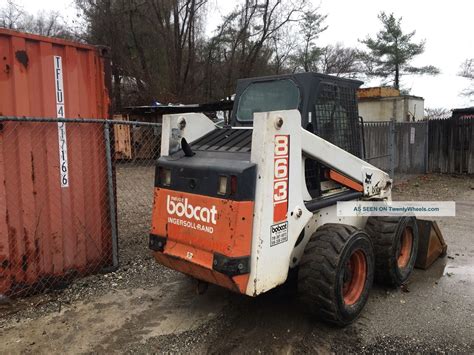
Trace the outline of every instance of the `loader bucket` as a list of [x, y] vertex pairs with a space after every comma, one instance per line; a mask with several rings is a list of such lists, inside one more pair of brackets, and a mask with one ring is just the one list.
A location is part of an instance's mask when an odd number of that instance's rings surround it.
[[416, 268], [425, 269], [429, 268], [438, 258], [446, 255], [447, 251], [447, 245], [437, 224], [435, 221], [423, 220], [417, 219], [417, 224], [419, 232], [419, 240], [417, 257], [415, 265]]

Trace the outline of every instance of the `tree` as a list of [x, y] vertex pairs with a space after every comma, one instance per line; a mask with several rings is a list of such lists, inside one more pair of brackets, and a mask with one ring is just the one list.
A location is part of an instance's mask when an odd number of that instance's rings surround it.
[[207, 0], [186, 0], [162, 1], [148, 0], [151, 10], [153, 27], [165, 45], [167, 63], [170, 75], [170, 80], [174, 83], [173, 92], [177, 98], [187, 95], [194, 90], [194, 80], [193, 71], [195, 70], [196, 58], [196, 46], [201, 28], [199, 20]]
[[153, 100], [182, 103], [217, 100], [234, 94], [236, 80], [243, 77], [268, 75], [290, 71], [289, 62], [298, 42], [292, 29], [297, 27], [308, 11], [307, 0], [239, 0], [232, 11], [224, 16], [220, 25], [210, 38], [205, 37], [204, 25], [208, 0], [75, 0], [85, 20], [84, 30], [81, 36], [86, 42], [105, 45], [111, 48], [113, 87], [113, 101], [117, 107], [139, 104], [148, 104]]
[[23, 20], [26, 14], [22, 7], [17, 4], [11, 0], [7, 0], [6, 6], [0, 8], [0, 27], [9, 29], [18, 30], [23, 30], [24, 25]]
[[272, 60], [274, 74], [278, 75], [284, 73], [288, 70], [288, 62], [291, 61], [292, 55], [297, 48], [297, 44], [294, 40], [294, 29], [292, 26], [288, 26], [288, 27], [281, 30], [272, 40], [273, 62]]
[[112, 71], [114, 88], [113, 98], [117, 108], [123, 105], [148, 104], [156, 99], [162, 102], [190, 102], [199, 99], [197, 78], [202, 75], [199, 70], [200, 62], [200, 47], [205, 40], [202, 29], [204, 11], [207, 0], [76, 0], [77, 7], [82, 11], [87, 24], [84, 36], [89, 43], [105, 45], [111, 48]]
[[28, 13], [19, 5], [12, 0], [8, 0], [6, 6], [0, 9], [0, 27], [20, 31], [46, 36], [56, 37], [70, 39], [74, 37], [72, 33], [62, 19], [59, 12], [53, 11], [48, 12], [42, 11], [34, 15]]
[[322, 51], [315, 43], [315, 41], [321, 33], [325, 31], [328, 27], [323, 25], [328, 15], [319, 14], [317, 9], [309, 11], [305, 12], [302, 20], [300, 24], [300, 28], [302, 36], [302, 42], [293, 58], [295, 67], [295, 71], [300, 71], [309, 72], [311, 71], [318, 72], [318, 64]]
[[29, 14], [25, 16], [24, 23], [24, 27], [25, 31], [36, 34], [44, 36], [54, 37], [67, 39], [71, 39], [75, 38], [74, 34], [69, 30], [67, 25], [64, 22], [59, 12], [55, 11], [45, 12], [46, 11], [41, 11], [34, 15]]
[[471, 59], [466, 59], [461, 65], [460, 70], [458, 74], [460, 76], [468, 79], [472, 82], [470, 87], [465, 89], [462, 94], [469, 97], [474, 95], [474, 58], [469, 58]]
[[452, 115], [452, 111], [445, 108], [425, 108], [425, 113], [424, 117], [426, 120], [441, 119], [446, 119], [450, 118]]
[[339, 43], [334, 44], [336, 45], [328, 45], [322, 49], [320, 59], [320, 70], [322, 73], [353, 78], [358, 76], [363, 71], [360, 61], [360, 57], [357, 49], [346, 47]]
[[288, 59], [287, 49], [281, 48], [275, 52], [275, 42], [280, 43], [289, 25], [300, 21], [306, 6], [306, 0], [244, 0], [237, 5], [232, 12], [225, 16], [214, 37], [211, 38], [207, 46], [206, 61], [206, 75], [214, 76], [214, 80], [206, 80], [205, 92], [209, 93], [217, 91], [221, 93], [221, 97], [231, 95], [234, 91], [235, 81], [239, 78], [252, 76], [273, 74], [276, 70], [283, 72], [282, 63]]
[[368, 47], [368, 51], [362, 53], [363, 60], [366, 64], [366, 73], [370, 76], [374, 76], [393, 80], [393, 85], [396, 89], [400, 89], [400, 79], [402, 75], [411, 74], [430, 74], [435, 75], [439, 73], [438, 69], [432, 65], [417, 67], [410, 65], [411, 61], [417, 56], [423, 53], [425, 49], [425, 39], [417, 43], [413, 41], [415, 31], [404, 33], [401, 27], [402, 18], [396, 18], [393, 13], [388, 14], [381, 12], [378, 17], [382, 23], [383, 27], [374, 38], [368, 37], [360, 42], [364, 44]]
[[[137, 92], [138, 97], [137, 102], [145, 103], [147, 99], [142, 79], [143, 75], [140, 75], [133, 64], [138, 62], [132, 46], [128, 29], [129, 8], [123, 1], [99, 0], [76, 0], [76, 6], [80, 12], [80, 16], [85, 20], [85, 25], [81, 37], [85, 41], [92, 44], [108, 46], [111, 50], [110, 52], [112, 65], [112, 79], [113, 84], [112, 103], [115, 108], [121, 108], [123, 104], [123, 92], [122, 88], [126, 87], [128, 93], [133, 91]], [[132, 104], [136, 102], [126, 99], [125, 104]]]

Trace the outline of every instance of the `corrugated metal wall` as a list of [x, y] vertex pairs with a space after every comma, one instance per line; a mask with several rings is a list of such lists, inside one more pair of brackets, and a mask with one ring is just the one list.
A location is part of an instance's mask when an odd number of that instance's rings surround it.
[[[58, 128], [57, 123], [4, 122], [0, 130], [0, 293], [8, 293], [23, 286], [42, 285], [48, 286], [55, 278], [97, 271], [111, 262], [111, 235], [107, 197], [107, 181], [103, 125], [67, 123], [66, 127], [69, 186], [63, 188], [60, 183], [60, 170]], [[107, 63], [100, 50], [95, 47], [0, 29], [0, 116], [57, 117], [54, 56], [62, 57], [65, 112], [66, 118], [94, 118], [103, 119], [108, 117], [109, 99], [106, 87], [105, 73]]]

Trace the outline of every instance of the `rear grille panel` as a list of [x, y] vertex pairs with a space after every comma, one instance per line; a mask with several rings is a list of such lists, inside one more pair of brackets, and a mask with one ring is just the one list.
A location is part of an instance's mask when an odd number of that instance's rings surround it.
[[247, 153], [251, 151], [252, 133], [252, 129], [242, 129], [222, 128], [210, 132], [203, 137], [195, 141], [191, 145], [191, 149], [194, 151], [207, 151], [230, 152], [240, 152]]

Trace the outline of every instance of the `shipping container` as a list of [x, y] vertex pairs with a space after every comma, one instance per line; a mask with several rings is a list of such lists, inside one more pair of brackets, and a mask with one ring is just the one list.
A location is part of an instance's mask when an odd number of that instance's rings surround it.
[[[3, 121], [0, 125], [0, 293], [13, 295], [22, 290], [39, 290], [76, 276], [98, 271], [112, 264], [111, 227], [108, 205], [106, 156], [103, 125], [79, 123], [23, 122]], [[109, 86], [110, 68], [106, 49], [74, 42], [0, 29], [0, 116], [107, 119], [109, 115]]]

